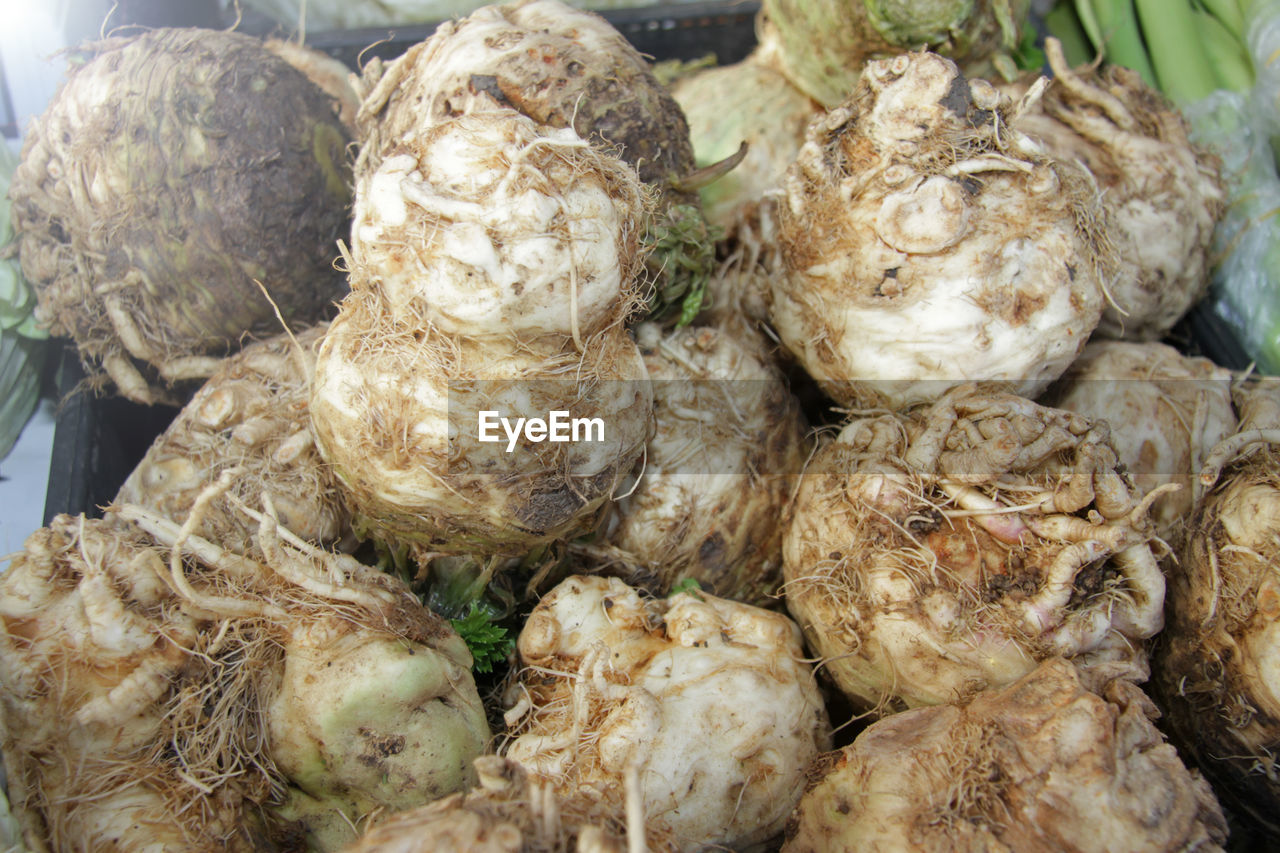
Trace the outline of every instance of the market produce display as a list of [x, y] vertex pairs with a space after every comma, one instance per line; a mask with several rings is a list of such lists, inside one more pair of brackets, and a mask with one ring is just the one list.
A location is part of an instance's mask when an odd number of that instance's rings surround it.
[[[1263, 346], [1254, 367], [1214, 364], [1187, 315], [1224, 299], [1224, 280], [1260, 238], [1242, 150], [1273, 133], [1232, 135], [1223, 87], [1251, 87], [1250, 104], [1280, 103], [1265, 56], [1271, 0], [1192, 2], [1193, 19], [1148, 0], [761, 3], [757, 48], [734, 65], [696, 57], [658, 68], [604, 18], [554, 0], [473, 6], [403, 52], [342, 69], [296, 36], [157, 29], [85, 46], [54, 103], [29, 127], [12, 188], [15, 259], [38, 293], [33, 324], [72, 346], [91, 369], [90, 391], [180, 407], [106, 507], [74, 507], [31, 535], [0, 576], [0, 840], [20, 851], [620, 851], [1253, 850], [1280, 844], [1274, 765], [1280, 685], [1272, 634], [1280, 606], [1275, 501], [1280, 406]], [[1169, 62], [1166, 45], [1191, 19], [1251, 63]]]

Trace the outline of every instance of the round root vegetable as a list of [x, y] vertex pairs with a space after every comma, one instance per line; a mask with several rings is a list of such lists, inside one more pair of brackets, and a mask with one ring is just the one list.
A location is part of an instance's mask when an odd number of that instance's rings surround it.
[[173, 384], [210, 375], [220, 357], [237, 348], [244, 332], [272, 334], [278, 327], [273, 301], [287, 319], [302, 325], [319, 319], [346, 288], [342, 275], [332, 268], [338, 238], [347, 225], [348, 173], [344, 157], [348, 137], [328, 96], [297, 70], [249, 37], [229, 32], [163, 29], [90, 45], [88, 60], [73, 72], [42, 116], [31, 123], [10, 192], [23, 271], [38, 289], [38, 316], [54, 334], [73, 337], [88, 367], [104, 369], [121, 394], [141, 403], [182, 400]]
[[853, 743], [830, 758], [830, 769], [802, 800], [790, 825], [783, 853], [861, 850], [952, 851], [958, 850], [1081, 851], [1124, 850], [1147, 853], [1221, 850], [1228, 834], [1222, 811], [1205, 779], [1187, 769], [1151, 721], [1158, 711], [1137, 687], [1122, 680], [1110, 682], [1100, 696], [1084, 688], [1076, 668], [1059, 658], [1047, 661], [1011, 686], [979, 694], [966, 704], [915, 709], [880, 720], [862, 732]]
[[1014, 395], [986, 393], [961, 385], [929, 407], [904, 415], [871, 415], [855, 419], [813, 456], [794, 501], [783, 550], [786, 604], [837, 686], [857, 705], [880, 711], [963, 700], [978, 690], [1010, 684], [1050, 656], [1064, 656], [1097, 677], [1146, 678], [1148, 661], [1141, 642], [1161, 629], [1164, 579], [1147, 540], [1153, 535], [1145, 516], [1152, 495], [1143, 500], [1121, 472], [1104, 423], [1041, 406]]
[[268, 38], [263, 43], [265, 48], [280, 57], [303, 73], [335, 102], [339, 119], [353, 137], [356, 133], [356, 115], [360, 106], [361, 100], [355, 89], [353, 74], [346, 64], [324, 52], [311, 48], [298, 41], [276, 38]]
[[[516, 642], [525, 671], [507, 693], [507, 724], [513, 735], [505, 754], [567, 796], [588, 794], [615, 808], [638, 798], [648, 830], [671, 834], [671, 850], [697, 850], [720, 844], [735, 850], [755, 850], [777, 835], [804, 788], [804, 767], [831, 743], [826, 713], [811, 667], [804, 661], [799, 629], [783, 615], [725, 599], [686, 593], [649, 601], [615, 577], [573, 576], [556, 586], [535, 608]], [[631, 825], [640, 807], [626, 809]]]
[[772, 52], [762, 46], [738, 63], [703, 69], [676, 81], [671, 91], [687, 120], [697, 166], [708, 167], [731, 158], [744, 142], [748, 147], [744, 157], [732, 170], [701, 189], [700, 194], [705, 217], [712, 224], [728, 230], [768, 192], [780, 190], [787, 167], [793, 162], [804, 140], [806, 128], [819, 109], [810, 97], [797, 88], [777, 69]]
[[[464, 794], [459, 793], [377, 822], [346, 853], [434, 853], [443, 850], [483, 853], [561, 853], [566, 850], [581, 853], [626, 853], [628, 836], [635, 831], [626, 824], [624, 816], [588, 796], [563, 796], [546, 780], [530, 775], [516, 762], [495, 756], [481, 756], [475, 763], [480, 785]], [[640, 826], [639, 835], [651, 850], [666, 850], [666, 840]]]
[[636, 330], [654, 392], [655, 433], [648, 443], [642, 473], [635, 488], [613, 503], [604, 526], [604, 545], [578, 545], [583, 555], [656, 594], [665, 595], [678, 583], [691, 579], [714, 595], [760, 605], [768, 604], [781, 580], [781, 543], [785, 509], [809, 452], [800, 408], [757, 333], [743, 324], [712, 327], [686, 327], [666, 333], [650, 322]]
[[362, 149], [355, 167], [357, 177], [378, 169], [383, 159], [395, 155], [401, 145], [435, 123], [464, 114], [502, 109], [522, 114], [544, 129], [570, 129], [590, 144], [612, 150], [661, 196], [660, 208], [645, 217], [643, 237], [653, 251], [648, 268], [655, 281], [650, 308], [678, 305], [691, 294], [695, 305], [714, 264], [713, 242], [701, 213], [696, 192], [683, 184], [696, 170], [688, 127], [680, 108], [654, 76], [647, 60], [604, 18], [554, 0], [524, 0], [508, 4], [483, 6], [461, 20], [442, 24], [432, 35], [386, 66], [376, 62], [366, 67], [362, 84], [365, 97], [358, 116]]
[[178, 523], [185, 520], [206, 488], [216, 482], [225, 470], [234, 469], [235, 479], [231, 487], [203, 510], [196, 533], [230, 551], [247, 554], [258, 526], [232, 505], [232, 498], [255, 503], [263, 493], [270, 496], [282, 525], [306, 541], [334, 545], [350, 535], [351, 523], [343, 495], [330, 468], [321, 460], [311, 431], [309, 413], [310, 383], [315, 363], [315, 348], [328, 325], [321, 322], [294, 335], [285, 334], [249, 344], [239, 353], [228, 358], [155, 441], [121, 487], [115, 503], [139, 505]]
[[336, 617], [295, 628], [284, 642], [284, 666], [279, 687], [265, 708], [272, 758], [294, 787], [351, 815], [367, 814], [379, 808], [406, 809], [463, 789], [475, 782], [472, 760], [488, 746], [487, 720], [479, 698], [457, 688], [469, 681], [471, 659], [462, 640], [449, 629], [439, 630], [432, 643], [439, 653], [423, 653], [422, 647], [399, 638], [370, 632]]
[[[321, 343], [311, 404], [313, 426], [321, 451], [343, 485], [359, 531], [430, 553], [520, 553], [592, 526], [598, 513], [642, 456], [652, 425], [652, 392], [638, 347], [620, 325], [585, 340], [583, 353], [569, 349], [548, 354], [469, 338], [452, 339], [422, 325], [398, 322], [383, 309], [381, 292], [365, 289], [350, 295]], [[515, 441], [491, 418], [488, 443], [481, 442], [481, 412], [500, 413], [511, 424], [517, 418], [547, 418], [552, 411], [568, 412], [571, 419], [601, 422], [589, 441]]]
[[1007, 382], [1017, 392], [1031, 397], [1063, 372], [1078, 353], [1101, 316], [1108, 252], [1097, 189], [1082, 168], [1048, 159], [1034, 142], [1009, 126], [1017, 110], [990, 83], [965, 79], [951, 61], [932, 53], [915, 53], [870, 63], [850, 99], [810, 125], [805, 144], [788, 174], [780, 237], [786, 271], [773, 282], [772, 319], [781, 339], [832, 398], [848, 406], [871, 397], [893, 406], [936, 397], [948, 386], [964, 380]]
[[1182, 114], [1130, 69], [1113, 64], [1104, 71], [1069, 68], [1057, 40], [1049, 39], [1045, 48], [1055, 79], [1035, 108], [1020, 114], [1014, 123], [1017, 129], [1040, 141], [1051, 155], [1086, 166], [1104, 192], [1111, 219], [1111, 238], [1117, 249], [1117, 269], [1108, 283], [1109, 301], [1097, 330], [1099, 335], [1136, 340], [1159, 340], [1207, 291], [1209, 280], [1209, 247], [1225, 199], [1216, 161], [1208, 152], [1190, 143], [1188, 125]]
[[1280, 788], [1273, 768], [1280, 745], [1280, 611], [1280, 545], [1276, 544], [1280, 527], [1280, 395], [1271, 380], [1245, 396], [1240, 412], [1240, 430], [1213, 449], [1202, 475], [1203, 494], [1197, 503], [1177, 571], [1171, 573], [1167, 610], [1169, 626], [1154, 649], [1153, 680], [1174, 740], [1216, 785], [1228, 806], [1245, 814], [1272, 836], [1280, 830], [1274, 807]]
[[1111, 440], [1120, 461], [1138, 489], [1146, 494], [1170, 482], [1181, 486], [1177, 491], [1164, 490], [1149, 513], [1158, 536], [1170, 543], [1179, 542], [1194, 504], [1193, 481], [1210, 449], [1236, 430], [1236, 418], [1231, 399], [1232, 374], [1205, 359], [1185, 356], [1164, 343], [1094, 340], [1087, 345], [1049, 397], [1053, 406], [1111, 424]]
[[[60, 516], [32, 537], [0, 579], [0, 699], [6, 737], [3, 748], [10, 793], [31, 849], [133, 849], [199, 851], [258, 849], [265, 838], [280, 841], [295, 831], [272, 813], [294, 782], [288, 770], [299, 762], [293, 744], [273, 736], [279, 730], [302, 731], [335, 707], [348, 709], [344, 726], [331, 721], [330, 762], [347, 767], [358, 760], [343, 751], [366, 749], [368, 737], [403, 738], [406, 750], [384, 779], [354, 774], [329, 784], [343, 789], [329, 804], [358, 820], [362, 810], [405, 803], [385, 794], [396, 784], [442, 795], [473, 781], [467, 769], [489, 739], [487, 723], [469, 671], [470, 655], [448, 624], [420, 606], [404, 585], [347, 557], [312, 548], [278, 526], [268, 497], [263, 512], [242, 508], [261, 523], [253, 552], [239, 556], [193, 534], [200, 510], [231, 478], [223, 476], [181, 526], [140, 507], [118, 506], [113, 521]], [[327, 702], [272, 708], [290, 669], [294, 639], [319, 631], [349, 638], [328, 659], [334, 667], [315, 664], [313, 689], [324, 692]], [[416, 662], [376, 673], [387, 680], [355, 688], [344, 680], [353, 644]], [[458, 741], [443, 756], [411, 745], [432, 745], [444, 717]], [[361, 695], [379, 698], [350, 713], [350, 700]]]
[[352, 236], [351, 289], [377, 288], [392, 322], [433, 326], [443, 333], [479, 338], [509, 338], [514, 344], [546, 336], [584, 338], [631, 315], [642, 300], [638, 278], [644, 261], [638, 249], [648, 200], [632, 169], [608, 154], [592, 148], [570, 129], [543, 129], [515, 113], [489, 111], [444, 121], [404, 138], [394, 154], [358, 176]]
[[775, 44], [782, 70], [797, 86], [828, 108], [836, 106], [854, 89], [869, 61], [928, 48], [958, 61], [969, 75], [986, 76], [993, 70], [1008, 76], [1015, 69], [1010, 55], [1019, 44], [1019, 27], [1026, 18], [1031, 0], [927, 0], [923, 3], [900, 0], [764, 0], [759, 26], [762, 43]]
[[[344, 485], [362, 531], [429, 553], [519, 553], [586, 528], [642, 454], [651, 428], [652, 394], [639, 351], [622, 324], [638, 302], [636, 229], [645, 197], [634, 172], [615, 158], [595, 151], [569, 129], [546, 130], [513, 111], [469, 114], [438, 124], [413, 137], [357, 190], [350, 292], [320, 346], [311, 403], [312, 424], [322, 453]], [[517, 419], [548, 421], [554, 411], [594, 429], [561, 442], [548, 434], [503, 435]]]

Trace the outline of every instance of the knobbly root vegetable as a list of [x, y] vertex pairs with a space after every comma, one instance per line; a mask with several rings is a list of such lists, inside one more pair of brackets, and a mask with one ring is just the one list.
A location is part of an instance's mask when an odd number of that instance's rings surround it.
[[575, 551], [601, 568], [657, 595], [667, 595], [680, 582], [692, 579], [711, 594], [763, 606], [771, 602], [781, 580], [781, 543], [786, 508], [810, 450], [799, 405], [771, 358], [762, 337], [744, 324], [684, 328], [665, 333], [654, 323], [638, 326], [637, 335], [654, 390], [655, 434], [649, 441], [638, 485], [612, 504], [603, 524], [603, 543], [574, 545]]
[[1236, 430], [1236, 417], [1231, 398], [1232, 373], [1202, 358], [1189, 357], [1162, 343], [1096, 340], [1090, 343], [1047, 398], [1053, 406], [1111, 424], [1111, 443], [1138, 490], [1146, 494], [1173, 482], [1180, 488], [1162, 493], [1149, 512], [1158, 536], [1172, 545], [1179, 542], [1194, 505], [1194, 482], [1210, 449]]
[[685, 185], [697, 171], [686, 121], [678, 105], [654, 76], [647, 60], [605, 19], [554, 0], [523, 0], [509, 4], [484, 6], [463, 19], [442, 24], [433, 35], [390, 63], [369, 63], [361, 83], [364, 99], [358, 116], [362, 148], [354, 170], [358, 176], [374, 171], [403, 143], [439, 121], [469, 113], [510, 110], [526, 116], [543, 129], [570, 129], [590, 144], [612, 150], [662, 197], [659, 206], [646, 216], [642, 235], [653, 250], [648, 269], [655, 281], [650, 307], [680, 306], [691, 292], [696, 303], [714, 264], [713, 240], [700, 211], [696, 186]]
[[861, 850], [951, 851], [956, 850], [1109, 851], [1118, 844], [1131, 851], [1221, 850], [1228, 836], [1223, 813], [1208, 783], [1183, 763], [1152, 722], [1158, 710], [1136, 686], [1122, 680], [1109, 682], [1100, 696], [1085, 687], [1074, 666], [1053, 658], [1005, 689], [982, 692], [967, 703], [911, 710], [876, 722], [827, 761], [829, 769], [802, 800], [789, 827], [783, 853]]
[[515, 346], [549, 336], [572, 336], [577, 343], [635, 313], [643, 297], [638, 279], [643, 262], [638, 245], [649, 200], [633, 171], [616, 158], [593, 148], [570, 129], [545, 130], [515, 113], [491, 111], [444, 121], [403, 140], [398, 152], [358, 178], [352, 236], [350, 281], [352, 289], [378, 288], [388, 318], [401, 325], [431, 325], [443, 333], [486, 339], [506, 338]]
[[[1182, 114], [1130, 69], [1113, 65], [1102, 71], [1068, 67], [1058, 41], [1050, 39], [1045, 48], [1055, 80], [1035, 107], [1017, 116], [1015, 128], [1040, 141], [1052, 156], [1085, 165], [1103, 190], [1111, 215], [1111, 237], [1117, 248], [1117, 271], [1108, 284], [1109, 301], [1097, 330], [1099, 335], [1136, 340], [1159, 340], [1205, 294], [1210, 278], [1209, 249], [1225, 197], [1215, 156], [1189, 141], [1189, 127]], [[1025, 91], [1025, 82], [1014, 90]]]
[[[352, 696], [380, 694], [380, 702], [328, 725], [333, 736], [327, 757], [334, 765], [353, 766], [367, 738], [359, 729], [403, 738], [406, 749], [385, 780], [370, 781], [370, 770], [344, 778], [343, 798], [330, 798], [328, 811], [344, 807], [353, 822], [370, 806], [403, 806], [404, 794], [388, 796], [387, 787], [411, 779], [424, 798], [469, 784], [466, 767], [483, 749], [489, 735], [464, 646], [446, 623], [423, 608], [402, 584], [347, 557], [312, 548], [279, 526], [268, 497], [261, 512], [244, 507], [261, 524], [253, 552], [236, 555], [192, 533], [214, 490], [229, 488], [231, 478], [223, 475], [182, 525], [137, 506], [117, 506], [112, 521], [61, 516], [33, 535], [0, 579], [0, 706], [7, 736], [3, 747], [10, 794], [32, 850], [95, 849], [200, 851], [257, 849], [266, 838], [279, 842], [301, 830], [272, 814], [293, 785], [311, 782], [288, 775], [300, 763], [295, 744], [276, 738], [276, 731], [307, 732], [334, 704], [346, 709]], [[339, 639], [326, 667], [315, 663], [314, 685], [329, 701], [272, 707], [296, 666], [294, 645], [318, 632]], [[354, 689], [342, 676], [352, 674], [351, 647], [381, 649], [383, 657], [412, 655], [413, 664], [375, 672], [388, 680]], [[466, 758], [413, 750], [438, 740], [442, 716]]]
[[1007, 77], [1016, 72], [1011, 55], [1019, 43], [1019, 29], [1027, 15], [1030, 0], [931, 0], [927, 2], [903, 2], [899, 0], [765, 0], [758, 25], [762, 43], [775, 45], [781, 67], [794, 84], [829, 109], [841, 103], [855, 87], [869, 62], [927, 47], [956, 61], [971, 75], [988, 77], [994, 70]]
[[[641, 457], [652, 426], [652, 393], [641, 356], [623, 324], [639, 301], [637, 231], [645, 194], [630, 167], [589, 147], [570, 129], [540, 130], [524, 116], [509, 111], [468, 114], [440, 124], [404, 143], [406, 152], [383, 161], [381, 170], [358, 186], [349, 294], [320, 346], [311, 403], [312, 424], [322, 453], [345, 487], [360, 530], [390, 543], [434, 553], [518, 554], [592, 526], [596, 514]], [[588, 440], [509, 442], [500, 432], [493, 443], [481, 442], [480, 412], [507, 418], [546, 418], [558, 411], [601, 426]]]
[[1161, 629], [1164, 579], [1150, 545], [1149, 498], [1142, 499], [1121, 471], [1105, 424], [1008, 394], [991, 394], [961, 385], [929, 407], [899, 415], [871, 413], [854, 419], [814, 455], [797, 493], [783, 550], [786, 603], [830, 677], [855, 705], [879, 712], [960, 701], [979, 690], [1008, 685], [1051, 655], [1066, 657], [1096, 678], [1146, 679], [1148, 661], [1141, 642]]
[[1280, 396], [1271, 380], [1243, 395], [1239, 430], [1213, 450], [1202, 474], [1203, 493], [1197, 504], [1177, 571], [1171, 572], [1167, 609], [1169, 625], [1156, 647], [1152, 670], [1157, 699], [1165, 710], [1174, 742], [1214, 781], [1226, 805], [1248, 817], [1268, 835], [1280, 832], [1274, 806], [1280, 787], [1273, 770], [1280, 741], [1276, 720], [1280, 718], [1280, 587], [1275, 568], [1280, 558], [1280, 466], [1275, 448], [1280, 444]]
[[[332, 268], [338, 238], [347, 225], [348, 175], [344, 152], [349, 138], [328, 96], [254, 38], [228, 32], [163, 29], [87, 46], [88, 60], [74, 70], [43, 115], [31, 123], [11, 192], [22, 270], [39, 292], [38, 317], [56, 334], [73, 338], [92, 373], [104, 370], [121, 394], [138, 402], [181, 402], [189, 393], [179, 383], [208, 376], [246, 332], [271, 334], [279, 329], [273, 302], [288, 320], [302, 326], [320, 319], [345, 289], [344, 277]], [[267, 300], [254, 280], [270, 291]]]
[[[652, 425], [652, 393], [639, 350], [624, 328], [616, 326], [584, 341], [584, 352], [565, 351], [547, 355], [469, 339], [451, 339], [423, 326], [396, 322], [380, 312], [381, 293], [365, 289], [347, 299], [321, 345], [311, 406], [313, 424], [320, 447], [344, 488], [359, 532], [424, 553], [521, 555], [534, 547], [590, 529], [607, 501], [616, 494], [643, 453]], [[520, 440], [513, 449], [500, 429], [495, 443], [479, 443], [479, 412], [500, 412], [507, 417], [546, 417], [549, 411], [568, 411], [574, 419], [598, 419], [603, 425], [601, 440], [561, 442]]]
[[805, 144], [788, 173], [780, 236], [785, 270], [773, 283], [772, 319], [781, 339], [830, 396], [844, 405], [873, 401], [892, 406], [934, 397], [963, 380], [1009, 383], [1016, 392], [1032, 397], [1068, 367], [1099, 320], [1111, 254], [1098, 192], [1083, 168], [1049, 159], [1034, 141], [1010, 127], [1040, 92], [1038, 87], [1016, 106], [984, 80], [966, 80], [951, 61], [932, 53], [913, 53], [870, 63], [850, 98], [810, 125]]
[[535, 608], [516, 642], [524, 669], [507, 694], [507, 725], [512, 738], [504, 753], [566, 796], [588, 793], [614, 809], [635, 799], [644, 805], [627, 808], [629, 827], [639, 810], [649, 831], [670, 833], [672, 850], [695, 850], [720, 844], [735, 850], [757, 850], [778, 834], [804, 787], [804, 766], [830, 745], [829, 725], [813, 672], [804, 660], [799, 629], [784, 615], [708, 595], [681, 594], [648, 601], [617, 578], [574, 576], [557, 585]]
[[351, 537], [351, 521], [340, 486], [316, 449], [309, 418], [310, 383], [315, 363], [315, 348], [328, 325], [321, 323], [298, 332], [251, 343], [221, 366], [155, 441], [120, 489], [115, 503], [139, 505], [178, 523], [187, 518], [201, 494], [229, 468], [238, 472], [233, 485], [203, 511], [197, 534], [235, 553], [248, 554], [259, 525], [234, 507], [232, 498], [255, 504], [262, 493], [270, 496], [282, 525], [304, 539], [317, 544], [336, 545]]
[[[477, 853], [560, 853], [567, 850], [582, 853], [626, 853], [628, 840], [636, 830], [627, 825], [626, 817], [587, 795], [567, 797], [556, 791], [548, 781], [531, 775], [516, 762], [495, 756], [482, 756], [475, 761], [480, 784], [465, 794], [460, 793], [377, 822], [346, 853], [435, 853], [442, 850], [473, 851]], [[640, 826], [638, 834], [650, 850], [659, 851], [669, 848], [669, 840]]]

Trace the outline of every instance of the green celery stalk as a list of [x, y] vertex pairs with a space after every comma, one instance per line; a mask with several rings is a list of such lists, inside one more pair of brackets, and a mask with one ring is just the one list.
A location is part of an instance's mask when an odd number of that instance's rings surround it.
[[1237, 39], [1243, 42], [1245, 38], [1245, 11], [1244, 4], [1247, 0], [1201, 0], [1197, 0], [1197, 4], [1216, 19]]
[[1072, 4], [1068, 3], [1057, 3], [1044, 18], [1047, 33], [1060, 40], [1067, 62], [1074, 68], [1091, 62], [1095, 57], [1096, 52], [1087, 35]]
[[1150, 59], [1148, 46], [1144, 41], [1132, 0], [1093, 0], [1092, 5], [1095, 19], [1104, 42], [1103, 53], [1108, 62], [1128, 68], [1138, 73], [1149, 86], [1156, 86], [1157, 76]]
[[1253, 87], [1255, 76], [1252, 61], [1246, 46], [1215, 16], [1205, 11], [1195, 10], [1195, 15], [1204, 38], [1206, 50], [1211, 60], [1219, 88], [1240, 92], [1247, 92]]
[[1092, 4], [1092, 0], [1074, 0], [1074, 6], [1080, 26], [1093, 46], [1095, 51], [1101, 53], [1104, 48], [1104, 37]]
[[1204, 47], [1202, 34], [1198, 29], [1198, 20], [1186, 0], [1134, 0], [1134, 5], [1159, 87], [1176, 104], [1182, 105], [1202, 100], [1217, 89], [1217, 77]]

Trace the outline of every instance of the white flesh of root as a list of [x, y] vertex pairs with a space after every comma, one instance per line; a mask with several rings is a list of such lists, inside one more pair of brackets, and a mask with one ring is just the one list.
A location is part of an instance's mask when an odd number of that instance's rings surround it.
[[1221, 850], [1228, 833], [1223, 813], [1207, 781], [1187, 769], [1151, 721], [1158, 711], [1136, 686], [1122, 680], [1109, 683], [1099, 695], [1083, 685], [1077, 670], [1062, 659], [1053, 659], [1007, 688], [979, 693], [970, 703], [917, 709], [890, 716], [866, 728], [853, 743], [828, 759], [829, 770], [801, 801], [782, 853], [822, 853], [855, 850], [949, 851], [1016, 850], [1025, 853], [1101, 853], [1118, 849], [1147, 853]]
[[849, 422], [836, 439], [820, 449], [806, 471], [793, 506], [793, 520], [783, 544], [786, 603], [832, 678], [857, 706], [879, 710], [958, 701], [976, 691], [1013, 682], [1048, 656], [1063, 656], [1101, 677], [1146, 678], [1147, 666], [1142, 641], [1161, 629], [1164, 586], [1145, 515], [1154, 496], [1141, 498], [1120, 473], [1105, 425], [1008, 394], [988, 394], [962, 385], [916, 415], [869, 415]]
[[638, 786], [645, 826], [672, 835], [671, 849], [694, 850], [719, 843], [738, 850], [756, 849], [778, 833], [804, 786], [804, 766], [831, 744], [826, 712], [810, 666], [803, 662], [799, 630], [786, 616], [724, 599], [682, 593], [663, 600], [644, 601], [636, 591], [615, 578], [573, 576], [560, 584], [537, 605], [517, 640], [523, 669], [508, 693], [507, 723], [512, 737], [504, 753], [569, 797], [587, 794], [614, 805], [627, 802], [629, 787]]
[[398, 153], [383, 160], [375, 171], [358, 177], [352, 234], [352, 287], [375, 286], [381, 290], [387, 310], [397, 322], [428, 322], [446, 334], [527, 340], [545, 336], [572, 336], [577, 342], [624, 317], [639, 300], [637, 243], [648, 201], [633, 170], [611, 156], [595, 151], [571, 129], [542, 129], [516, 113], [490, 111], [445, 121], [401, 142]]
[[1034, 142], [1008, 125], [1016, 107], [983, 80], [966, 81], [949, 60], [926, 52], [870, 62], [852, 96], [810, 125], [804, 146], [788, 173], [780, 236], [785, 272], [773, 279], [772, 319], [780, 338], [829, 395], [846, 406], [871, 399], [893, 407], [935, 398], [952, 385], [966, 380], [1008, 383], [1016, 392], [1032, 396], [1063, 372], [1079, 352], [1102, 314], [1104, 278], [1110, 257], [1097, 190], [1083, 168], [1050, 160]]

